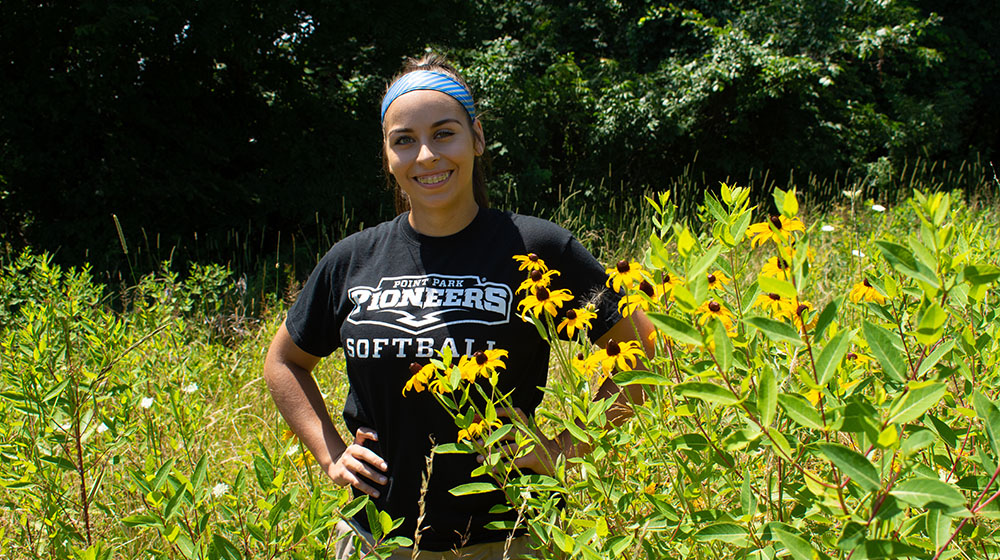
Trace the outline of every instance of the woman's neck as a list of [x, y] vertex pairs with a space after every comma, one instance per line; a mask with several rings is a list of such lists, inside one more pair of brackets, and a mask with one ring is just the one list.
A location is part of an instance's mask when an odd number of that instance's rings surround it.
[[474, 203], [470, 205], [465, 205], [459, 209], [446, 212], [410, 211], [408, 221], [411, 227], [420, 234], [432, 237], [443, 237], [457, 233], [472, 223], [479, 211], [479, 206]]

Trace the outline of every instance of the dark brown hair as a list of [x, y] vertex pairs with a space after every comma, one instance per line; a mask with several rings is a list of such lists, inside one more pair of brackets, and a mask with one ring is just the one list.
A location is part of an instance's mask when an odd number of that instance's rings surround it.
[[[405, 62], [403, 68], [386, 86], [386, 91], [400, 78], [406, 74], [414, 71], [423, 70], [438, 72], [448, 75], [464, 86], [467, 90], [471, 91], [463, 77], [447, 60], [444, 56], [434, 53], [428, 53], [419, 58], [408, 58]], [[474, 199], [480, 208], [488, 208], [489, 204], [485, 170], [485, 155], [475, 157], [472, 179]], [[385, 175], [387, 188], [393, 191], [395, 209], [398, 214], [409, 210], [409, 202], [389, 170], [387, 155], [383, 144], [382, 151], [382, 162]], [[474, 131], [472, 118], [466, 113], [469, 127]]]

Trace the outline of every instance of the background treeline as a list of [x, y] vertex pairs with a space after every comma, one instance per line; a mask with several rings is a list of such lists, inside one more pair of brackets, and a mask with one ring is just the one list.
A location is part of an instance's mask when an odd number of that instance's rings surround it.
[[[298, 251], [302, 275], [324, 243], [393, 214], [381, 170], [378, 104], [387, 80], [405, 57], [431, 48], [444, 52], [466, 71], [480, 103], [492, 155], [494, 197], [508, 206], [544, 214], [573, 191], [572, 203], [597, 208], [686, 176], [686, 188], [705, 188], [727, 178], [745, 184], [796, 179], [806, 199], [828, 198], [836, 185], [862, 186], [869, 197], [894, 197], [901, 177], [921, 165], [927, 174], [946, 173], [969, 161], [985, 172], [1000, 148], [1000, 48], [990, 32], [1000, 26], [1000, 14], [991, 2], [800, 0], [655, 1], [409, 0], [405, 2], [132, 0], [108, 1], [3, 0], [0, 7], [0, 237], [5, 253], [28, 246], [54, 252], [57, 262], [92, 262], [98, 272], [113, 275], [165, 259], [226, 261], [239, 266]], [[989, 184], [983, 172], [960, 174], [958, 186], [973, 190]], [[124, 256], [113, 214], [132, 253]]]

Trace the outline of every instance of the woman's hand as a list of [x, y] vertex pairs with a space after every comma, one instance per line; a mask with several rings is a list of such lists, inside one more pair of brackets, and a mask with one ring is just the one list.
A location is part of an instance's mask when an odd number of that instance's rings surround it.
[[[567, 453], [560, 441], [566, 438], [560, 437], [553, 439], [547, 438], [536, 429], [533, 423], [519, 407], [511, 410], [497, 410], [497, 416], [509, 418], [516, 416], [520, 424], [535, 433], [538, 439], [530, 452], [513, 460], [513, 466], [521, 470], [530, 469], [536, 473], [551, 476], [555, 474], [558, 457]], [[513, 430], [498, 442], [502, 454], [508, 458], [514, 457], [517, 451]], [[481, 463], [485, 461], [484, 456], [480, 455], [476, 459]]]
[[327, 475], [339, 486], [345, 486], [349, 485], [374, 498], [378, 498], [381, 493], [361, 478], [362, 476], [378, 484], [383, 485], [388, 481], [384, 473], [387, 469], [387, 465], [383, 459], [362, 444], [365, 440], [378, 441], [377, 433], [373, 429], [361, 427], [357, 431], [354, 441], [337, 457], [327, 470]]

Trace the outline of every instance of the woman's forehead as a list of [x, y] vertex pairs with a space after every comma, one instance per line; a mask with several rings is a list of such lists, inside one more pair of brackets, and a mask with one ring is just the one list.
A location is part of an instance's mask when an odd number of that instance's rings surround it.
[[452, 97], [444, 93], [433, 90], [415, 90], [397, 97], [388, 108], [385, 115], [384, 130], [389, 131], [395, 128], [412, 128], [423, 125], [429, 125], [445, 119], [454, 119], [464, 124], [468, 117], [464, 107]]

